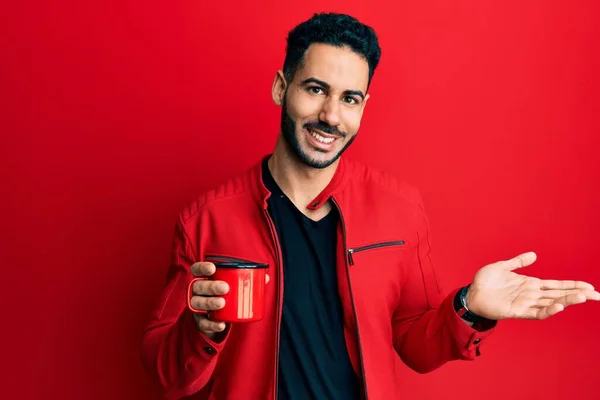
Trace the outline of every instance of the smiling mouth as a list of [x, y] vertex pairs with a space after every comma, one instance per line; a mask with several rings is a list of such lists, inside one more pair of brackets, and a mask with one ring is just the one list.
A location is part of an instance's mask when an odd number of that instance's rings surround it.
[[308, 131], [311, 135], [314, 138], [319, 142], [325, 144], [330, 144], [334, 142], [335, 140], [339, 138], [338, 136], [328, 135], [321, 132], [310, 129], [308, 129]]

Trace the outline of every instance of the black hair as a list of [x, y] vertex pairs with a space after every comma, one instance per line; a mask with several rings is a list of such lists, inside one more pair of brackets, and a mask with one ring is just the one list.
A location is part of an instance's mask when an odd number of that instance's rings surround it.
[[336, 13], [315, 13], [311, 18], [299, 24], [289, 32], [287, 39], [286, 55], [283, 70], [286, 81], [291, 82], [297, 70], [302, 64], [305, 53], [311, 44], [316, 43], [328, 44], [338, 47], [346, 46], [366, 60], [369, 67], [369, 85], [378, 64], [381, 54], [377, 36], [373, 29], [349, 15]]

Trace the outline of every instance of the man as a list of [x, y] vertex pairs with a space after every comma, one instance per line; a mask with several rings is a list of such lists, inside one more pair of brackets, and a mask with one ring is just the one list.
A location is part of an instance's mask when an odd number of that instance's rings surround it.
[[[180, 215], [174, 240], [173, 255], [166, 286], [143, 339], [143, 360], [164, 388], [167, 399], [177, 399], [189, 396], [200, 399], [398, 399], [400, 362], [423, 374], [453, 360], [473, 360], [480, 355], [480, 346], [500, 320], [510, 318], [544, 319], [561, 311], [567, 306], [600, 299], [600, 294], [586, 282], [541, 280], [516, 274], [515, 270], [535, 262], [534, 252], [482, 267], [466, 287], [443, 293], [431, 260], [428, 225], [421, 198], [414, 188], [381, 172], [340, 157], [356, 137], [368, 97], [367, 92], [381, 53], [374, 31], [348, 15], [317, 14], [290, 31], [283, 70], [277, 71], [272, 89], [273, 101], [282, 108], [280, 134], [273, 153], [248, 171], [201, 196]], [[215, 256], [269, 263], [265, 318], [258, 322], [232, 324], [211, 320], [186, 308], [186, 289], [195, 276], [212, 276]], [[228, 285], [222, 281], [204, 280], [193, 284], [192, 306], [201, 311], [222, 309]]]

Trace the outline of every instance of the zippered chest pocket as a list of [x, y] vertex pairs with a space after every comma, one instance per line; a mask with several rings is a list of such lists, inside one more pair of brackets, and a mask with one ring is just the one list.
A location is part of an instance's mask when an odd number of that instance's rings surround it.
[[377, 243], [372, 244], [358, 247], [350, 248], [347, 250], [348, 256], [348, 260], [350, 265], [354, 265], [354, 254], [366, 251], [378, 249], [395, 246], [401, 246], [405, 245], [405, 241], [401, 240], [396, 241], [389, 241]]
[[391, 317], [399, 300], [406, 277], [406, 269], [412, 258], [414, 253], [404, 240], [374, 242], [370, 244], [351, 247], [347, 249], [349, 272], [352, 282], [352, 293], [355, 301], [368, 309], [386, 310]]

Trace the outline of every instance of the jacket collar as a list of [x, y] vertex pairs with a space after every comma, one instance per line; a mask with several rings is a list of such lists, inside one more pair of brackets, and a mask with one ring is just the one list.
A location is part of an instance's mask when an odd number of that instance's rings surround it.
[[[340, 157], [337, 168], [332, 179], [322, 192], [309, 203], [306, 207], [312, 210], [317, 210], [333, 196], [343, 190], [346, 184], [347, 176], [347, 171], [348, 165], [344, 157]], [[268, 154], [252, 167], [250, 175], [250, 186], [253, 196], [257, 202], [263, 209], [267, 209], [268, 205], [267, 201], [272, 194], [266, 187], [262, 179], [262, 162], [272, 154]]]

